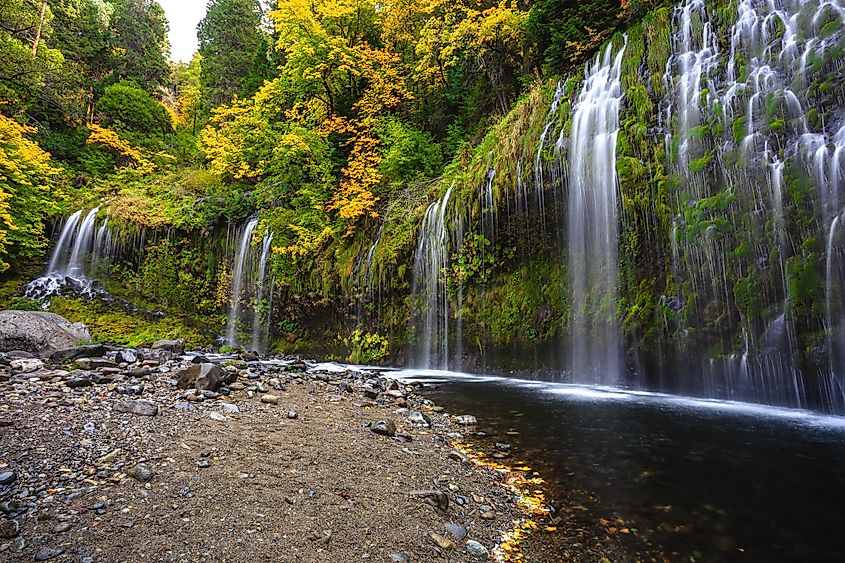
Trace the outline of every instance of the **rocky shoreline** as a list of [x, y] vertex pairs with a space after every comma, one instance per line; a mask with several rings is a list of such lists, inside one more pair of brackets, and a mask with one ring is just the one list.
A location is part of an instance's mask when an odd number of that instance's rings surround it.
[[331, 367], [291, 358], [260, 358], [251, 352], [235, 356], [184, 354], [180, 341], [162, 341], [150, 349], [119, 349], [96, 345], [56, 351], [45, 361], [25, 352], [0, 353], [0, 557], [9, 561], [478, 561], [516, 557], [499, 544], [525, 513], [518, 494], [500, 486], [502, 472], [477, 463], [454, 445], [476, 420], [470, 415], [450, 416], [421, 394], [421, 385], [392, 379], [387, 372]]

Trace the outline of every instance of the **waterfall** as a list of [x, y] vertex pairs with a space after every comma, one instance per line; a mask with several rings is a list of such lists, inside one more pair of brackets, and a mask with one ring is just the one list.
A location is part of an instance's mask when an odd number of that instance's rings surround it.
[[253, 317], [252, 332], [252, 350], [264, 351], [266, 349], [267, 339], [269, 332], [270, 310], [272, 306], [272, 287], [269, 292], [270, 302], [266, 304], [264, 301], [267, 294], [267, 280], [268, 260], [272, 247], [273, 233], [265, 233], [262, 243], [262, 250], [259, 258], [255, 310]]
[[226, 341], [229, 345], [234, 346], [238, 344], [237, 335], [237, 326], [239, 319], [241, 308], [241, 295], [247, 282], [246, 278], [247, 274], [246, 262], [248, 257], [253, 233], [258, 223], [258, 219], [251, 219], [246, 225], [242, 232], [239, 245], [235, 257], [232, 284], [232, 289], [229, 314], [228, 318], [226, 336]]
[[372, 273], [372, 268], [375, 252], [381, 240], [384, 227], [384, 223], [382, 223], [377, 232], [376, 239], [369, 248], [364, 259], [364, 266], [360, 270], [360, 275], [358, 281], [358, 287], [360, 294], [358, 297], [356, 307], [356, 326], [360, 328], [364, 322], [364, 307], [365, 303], [373, 300], [374, 287]]
[[425, 213], [419, 232], [419, 238], [415, 256], [413, 278], [413, 293], [418, 312], [417, 325], [416, 364], [420, 367], [448, 369], [449, 356], [449, 302], [446, 276], [449, 258], [449, 234], [447, 230], [447, 216], [448, 206], [452, 191], [451, 186], [441, 199], [430, 204]]
[[60, 264], [64, 257], [68, 254], [73, 235], [78, 224], [83, 210], [80, 209], [69, 216], [65, 222], [61, 231], [60, 236], [54, 249], [47, 269], [47, 275], [59, 274], [59, 270]]
[[592, 64], [587, 66], [583, 86], [574, 109], [568, 179], [568, 263], [572, 314], [571, 337], [571, 361], [573, 380], [580, 382], [610, 384], [616, 383], [621, 375], [621, 334], [616, 312], [618, 296], [618, 246], [619, 224], [617, 197], [616, 148], [622, 92], [620, 77], [624, 47], [614, 54], [612, 45], [608, 44], [603, 54], [599, 53]]
[[92, 245], [95, 222], [99, 207], [96, 207], [88, 212], [78, 229], [75, 236], [75, 240], [65, 272], [69, 277], [80, 278], [85, 276], [84, 265], [87, 260]]

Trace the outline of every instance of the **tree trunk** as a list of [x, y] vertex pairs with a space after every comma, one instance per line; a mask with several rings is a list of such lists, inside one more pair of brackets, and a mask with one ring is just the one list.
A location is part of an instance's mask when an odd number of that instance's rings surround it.
[[32, 52], [33, 56], [37, 55], [37, 50], [46, 14], [47, 0], [42, 0], [39, 18], [39, 22], [37, 27], [35, 36], [33, 41]]

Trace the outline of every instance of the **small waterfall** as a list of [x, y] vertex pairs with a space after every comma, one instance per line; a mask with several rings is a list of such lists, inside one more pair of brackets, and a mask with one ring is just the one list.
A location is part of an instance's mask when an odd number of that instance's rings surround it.
[[73, 235], [78, 224], [83, 210], [78, 210], [68, 217], [61, 231], [60, 236], [54, 249], [47, 269], [47, 275], [59, 274], [60, 265], [64, 257], [68, 254]]
[[258, 219], [251, 219], [246, 225], [241, 234], [240, 241], [235, 258], [233, 274], [231, 299], [226, 334], [226, 341], [229, 345], [234, 346], [238, 344], [237, 335], [237, 327], [241, 310], [241, 301], [242, 293], [247, 282], [246, 276], [248, 271], [246, 267], [247, 260], [249, 253], [253, 233], [258, 223]]
[[618, 247], [619, 225], [617, 197], [616, 143], [619, 126], [619, 110], [623, 95], [620, 78], [624, 47], [614, 54], [612, 45], [608, 44], [603, 54], [599, 53], [593, 63], [586, 68], [583, 86], [574, 109], [568, 179], [568, 262], [572, 313], [571, 336], [571, 361], [573, 380], [578, 382], [612, 384], [617, 383], [621, 373], [621, 332], [616, 313], [618, 294]]
[[448, 369], [449, 355], [449, 308], [448, 287], [446, 277], [449, 258], [449, 235], [447, 231], [447, 216], [448, 206], [452, 191], [451, 186], [441, 199], [430, 204], [427, 209], [419, 231], [419, 239], [415, 256], [413, 279], [413, 293], [418, 313], [417, 323], [416, 364], [420, 367]]
[[84, 264], [88, 261], [89, 255], [93, 241], [93, 236], [96, 218], [99, 208], [97, 207], [88, 212], [84, 219], [80, 224], [75, 236], [75, 239], [68, 263], [64, 273], [68, 276], [75, 278], [83, 278], [85, 275], [85, 269]]
[[[272, 306], [272, 286], [268, 293], [267, 288], [268, 259], [272, 248], [273, 233], [265, 233], [262, 243], [262, 250], [260, 256], [258, 267], [258, 274], [255, 305], [255, 311], [253, 316], [252, 333], [252, 349], [260, 351], [266, 350], [268, 335], [269, 335], [270, 313]], [[269, 294], [270, 301], [265, 304], [265, 296]]]
[[382, 223], [377, 232], [376, 239], [369, 248], [366, 254], [363, 267], [359, 270], [358, 283], [358, 289], [360, 293], [357, 300], [356, 309], [356, 327], [362, 327], [364, 323], [364, 305], [368, 302], [372, 302], [374, 295], [374, 288], [372, 266], [375, 253], [381, 240], [384, 227], [384, 223]]

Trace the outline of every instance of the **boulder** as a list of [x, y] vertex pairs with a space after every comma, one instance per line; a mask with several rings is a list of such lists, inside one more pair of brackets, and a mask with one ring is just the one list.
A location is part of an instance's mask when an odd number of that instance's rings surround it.
[[218, 365], [210, 363], [203, 363], [201, 364], [194, 364], [182, 370], [178, 375], [177, 388], [182, 389], [195, 388], [199, 390], [211, 391], [215, 391], [222, 385], [228, 382], [229, 374]]
[[101, 357], [106, 354], [106, 348], [101, 344], [92, 344], [56, 351], [49, 356], [49, 360], [55, 364], [60, 364], [82, 358], [88, 358]]
[[0, 312], [0, 351], [21, 350], [47, 358], [57, 351], [73, 348], [82, 342], [90, 340], [90, 335], [86, 326], [80, 323], [72, 323], [59, 315], [52, 313], [40, 311], [27, 311], [8, 310]]
[[175, 340], [161, 340], [157, 341], [152, 345], [152, 349], [159, 350], [163, 350], [171, 352], [175, 354], [179, 355], [183, 354], [184, 350], [184, 341], [180, 339]]

